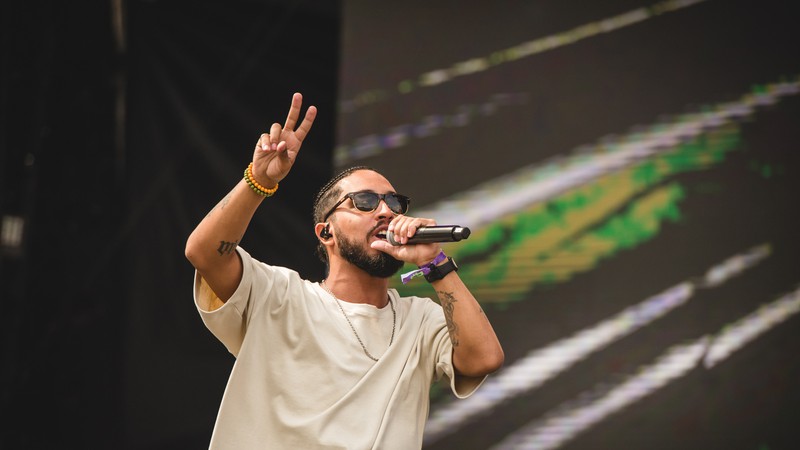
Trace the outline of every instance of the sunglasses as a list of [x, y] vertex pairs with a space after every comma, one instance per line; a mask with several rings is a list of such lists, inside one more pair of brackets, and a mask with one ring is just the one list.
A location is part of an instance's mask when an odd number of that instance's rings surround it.
[[406, 196], [394, 193], [382, 194], [366, 191], [359, 192], [352, 192], [347, 194], [332, 207], [324, 216], [323, 222], [327, 221], [328, 217], [344, 202], [348, 199], [352, 200], [353, 204], [359, 211], [366, 212], [374, 212], [378, 207], [382, 199], [393, 213], [398, 214], [405, 214], [408, 210], [411, 199]]

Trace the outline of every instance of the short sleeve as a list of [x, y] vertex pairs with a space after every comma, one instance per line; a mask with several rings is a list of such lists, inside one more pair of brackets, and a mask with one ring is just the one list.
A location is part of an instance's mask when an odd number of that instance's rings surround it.
[[[194, 297], [196, 306], [206, 327], [224, 344], [231, 354], [237, 355], [244, 339], [246, 328], [246, 312], [250, 299], [250, 294], [253, 281], [253, 265], [254, 261], [248, 253], [237, 246], [237, 252], [242, 261], [243, 271], [241, 280], [234, 293], [227, 302], [222, 303], [203, 278], [196, 271], [194, 281]], [[223, 304], [216, 308], [212, 308], [219, 303]]]

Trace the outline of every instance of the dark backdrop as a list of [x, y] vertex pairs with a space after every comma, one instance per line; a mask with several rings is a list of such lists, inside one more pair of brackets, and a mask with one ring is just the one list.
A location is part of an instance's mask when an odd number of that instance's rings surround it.
[[3, 329], [1, 448], [205, 448], [233, 358], [204, 328], [191, 301], [192, 269], [183, 256], [184, 241], [197, 222], [239, 181], [259, 134], [275, 121], [283, 123], [293, 93], [299, 91], [321, 111], [293, 173], [270, 202], [269, 210], [258, 213], [242, 245], [259, 248], [277, 263], [296, 268], [307, 277], [320, 277], [322, 268], [314, 256], [314, 240], [310, 232], [312, 195], [330, 177], [338, 59], [339, 7], [336, 1], [123, 1], [124, 40], [115, 40], [114, 3], [41, 1], [2, 3], [2, 156], [0, 168], [2, 214], [26, 219], [23, 245], [3, 247], [2, 268], [6, 324]]

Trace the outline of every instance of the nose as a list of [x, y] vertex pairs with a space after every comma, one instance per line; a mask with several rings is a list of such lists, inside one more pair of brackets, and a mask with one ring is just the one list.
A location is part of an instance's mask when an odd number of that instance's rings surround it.
[[385, 200], [381, 199], [378, 206], [376, 210], [377, 213], [380, 218], [389, 217], [393, 217], [395, 214], [389, 207]]

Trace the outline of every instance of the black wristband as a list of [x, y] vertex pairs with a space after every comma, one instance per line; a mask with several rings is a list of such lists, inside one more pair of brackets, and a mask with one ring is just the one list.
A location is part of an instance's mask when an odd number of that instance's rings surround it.
[[430, 283], [443, 279], [446, 275], [459, 269], [452, 257], [448, 257], [446, 262], [441, 265], [431, 265], [429, 273], [424, 275], [425, 279]]

